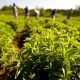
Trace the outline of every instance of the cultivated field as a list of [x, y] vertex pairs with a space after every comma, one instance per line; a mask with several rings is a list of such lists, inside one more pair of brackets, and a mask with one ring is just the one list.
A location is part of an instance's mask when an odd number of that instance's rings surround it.
[[24, 16], [19, 16], [19, 18], [17, 19], [10, 15], [11, 16], [0, 15], [0, 80], [80, 80], [80, 17], [72, 17], [69, 21], [65, 16], [58, 14], [57, 13], [55, 21], [54, 19], [53, 21], [50, 17], [42, 17], [39, 19], [34, 18], [36, 17], [30, 17], [29, 19], [25, 19]]

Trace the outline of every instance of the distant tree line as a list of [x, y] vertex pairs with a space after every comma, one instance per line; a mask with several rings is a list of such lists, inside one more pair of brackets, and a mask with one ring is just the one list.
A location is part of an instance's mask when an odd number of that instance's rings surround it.
[[[12, 15], [12, 5], [8, 6], [3, 6], [0, 10], [0, 15], [2, 14], [6, 15], [4, 14], [8, 15]], [[52, 16], [51, 15], [51, 9], [46, 9], [46, 10], [42, 8], [40, 8], [40, 15], [46, 17]], [[80, 6], [77, 6], [77, 8], [73, 10], [73, 12], [72, 16], [80, 16]], [[67, 8], [67, 10], [63, 9], [57, 9], [57, 13], [59, 13], [63, 15], [66, 15], [68, 10]], [[19, 15], [24, 15], [24, 9], [17, 7], [18, 9]], [[35, 15], [35, 13], [33, 9], [30, 10], [30, 15], [33, 16]]]

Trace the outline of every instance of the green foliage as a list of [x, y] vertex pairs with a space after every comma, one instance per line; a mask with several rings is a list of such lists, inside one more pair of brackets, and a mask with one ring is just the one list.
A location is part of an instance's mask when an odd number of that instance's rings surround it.
[[[39, 20], [39, 24], [38, 21], [32, 21], [32, 24], [28, 26], [30, 26], [32, 33], [31, 31], [31, 36], [26, 38], [26, 41], [24, 45], [24, 49], [21, 53], [21, 57], [22, 57], [21, 61], [21, 65], [24, 65], [19, 67], [21, 68], [17, 71], [20, 72], [16, 77], [19, 80], [20, 78], [24, 80], [42, 80], [40, 79], [47, 80], [68, 80], [73, 79], [71, 80], [78, 79], [77, 76], [78, 72], [79, 73], [78, 69], [79, 69], [77, 66], [80, 65], [80, 64], [77, 63], [77, 59], [78, 61], [80, 57], [79, 48], [80, 47], [79, 43], [74, 36], [80, 37], [78, 33], [77, 35], [78, 27], [75, 28], [75, 26], [70, 26], [70, 23], [68, 22], [65, 24], [58, 22], [53, 22], [52, 20], [48, 20], [46, 19], [45, 21]], [[75, 66], [76, 66], [76, 70], [75, 71]], [[41, 23], [45, 23], [45, 25], [43, 24]], [[35, 27], [32, 27], [33, 26]], [[69, 26], [71, 27], [68, 27]], [[74, 73], [75, 72], [75, 75]], [[48, 77], [45, 77], [46, 76]], [[73, 77], [74, 76], [76, 77]]]
[[[3, 19], [3, 15], [2, 17], [0, 16], [1, 17], [0, 20], [0, 51], [1, 55], [0, 62], [3, 68], [10, 68], [11, 71], [11, 68], [16, 68], [16, 71], [12, 74], [16, 73], [15, 76], [15, 80], [78, 80], [80, 75], [80, 24], [80, 18], [75, 17], [70, 20], [65, 19], [64, 15], [63, 17], [62, 15], [59, 20], [58, 16], [55, 21], [49, 18], [41, 18], [37, 20], [35, 19], [37, 18], [32, 17], [28, 20], [23, 18], [22, 15], [19, 19], [15, 20], [12, 16], [8, 21], [7, 17]], [[26, 28], [28, 29], [27, 32], [29, 34], [24, 41], [26, 43], [22, 44], [24, 45], [21, 50], [17, 51], [12, 45], [11, 43], [15, 34], [15, 30], [17, 32]], [[10, 72], [9, 74], [10, 77]], [[8, 74], [6, 74], [7, 75], [8, 77]], [[28, 24], [28, 28], [27, 26]], [[3, 42], [4, 40], [4, 44]]]
[[[11, 29], [11, 26], [8, 25], [2, 22], [0, 22], [0, 70], [1, 70], [1, 72], [0, 72], [0, 78], [2, 80], [2, 78], [1, 78], [2, 76], [1, 75], [3, 75], [5, 71], [6, 72], [7, 68], [10, 68], [10, 69], [14, 68], [17, 65], [17, 62], [18, 61], [17, 58], [18, 56], [17, 56], [17, 51], [12, 47], [12, 39], [13, 39], [13, 37], [15, 35], [15, 32]], [[5, 76], [10, 76], [9, 74], [5, 74]], [[4, 70], [3, 72], [2, 70]], [[13, 35], [13, 36], [12, 36]], [[6, 69], [6, 70], [5, 69]], [[6, 78], [7, 78], [7, 77]]]

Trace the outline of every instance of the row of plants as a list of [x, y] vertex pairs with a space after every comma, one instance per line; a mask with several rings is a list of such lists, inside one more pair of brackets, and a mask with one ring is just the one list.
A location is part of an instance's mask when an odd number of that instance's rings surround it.
[[10, 70], [11, 72], [17, 63], [17, 58], [18, 60], [17, 56], [18, 57], [17, 55], [18, 51], [17, 53], [16, 49], [13, 48], [12, 43], [13, 37], [15, 34], [15, 33], [11, 27], [11, 26], [8, 25], [3, 22], [0, 22], [0, 80], [3, 80], [9, 78], [7, 77], [11, 75], [10, 72]]

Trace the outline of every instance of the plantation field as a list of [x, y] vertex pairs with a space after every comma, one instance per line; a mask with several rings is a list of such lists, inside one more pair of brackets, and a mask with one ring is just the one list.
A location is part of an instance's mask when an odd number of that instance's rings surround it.
[[73, 17], [69, 20], [65, 18], [67, 17], [59, 14], [57, 14], [55, 20], [53, 20], [49, 17], [42, 17], [39, 19], [34, 18], [36, 17], [30, 17], [29, 19], [25, 19], [24, 16], [19, 16], [19, 18], [17, 19], [10, 15], [11, 16], [0, 15], [0, 80], [80, 80], [80, 16], [76, 17]]

